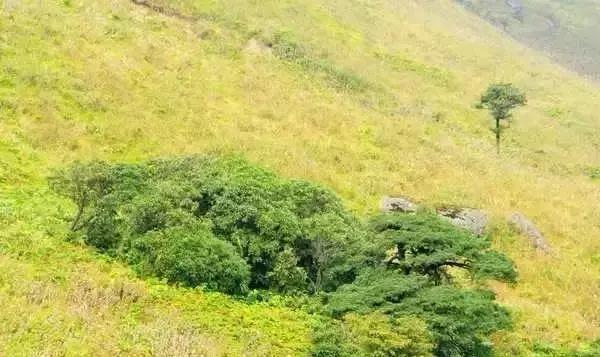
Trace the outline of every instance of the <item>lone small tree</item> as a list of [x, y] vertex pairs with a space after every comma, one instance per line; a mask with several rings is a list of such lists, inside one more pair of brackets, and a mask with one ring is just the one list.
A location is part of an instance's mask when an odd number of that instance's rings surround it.
[[512, 115], [511, 111], [520, 106], [524, 106], [527, 102], [525, 94], [511, 84], [505, 84], [502, 83], [490, 85], [481, 98], [480, 103], [478, 103], [478, 108], [485, 108], [489, 110], [496, 123], [495, 129], [497, 152], [500, 153], [500, 142], [501, 128], [500, 124], [501, 120], [509, 119]]

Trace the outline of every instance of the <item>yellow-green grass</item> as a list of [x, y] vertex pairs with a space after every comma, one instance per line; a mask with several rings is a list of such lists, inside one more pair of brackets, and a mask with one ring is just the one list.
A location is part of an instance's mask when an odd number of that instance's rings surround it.
[[[210, 349], [235, 354], [245, 349], [255, 353], [298, 354], [308, 349], [310, 318], [291, 309], [241, 304], [221, 295], [193, 292], [135, 280], [131, 271], [64, 240], [68, 207], [45, 189], [44, 177], [50, 169], [77, 159], [135, 160], [162, 155], [209, 152], [238, 153], [285, 176], [311, 179], [334, 188], [359, 215], [375, 212], [382, 194], [403, 193], [429, 205], [452, 204], [485, 208], [493, 215], [495, 244], [515, 260], [521, 276], [517, 286], [494, 285], [501, 302], [515, 312], [515, 330], [496, 337], [503, 354], [525, 353], [536, 341], [571, 346], [600, 336], [600, 185], [585, 173], [600, 166], [600, 124], [596, 116], [599, 89], [513, 41], [450, 1], [425, 1], [209, 0], [155, 1], [165, 15], [125, 0], [45, 2], [30, 0], [3, 12], [0, 18], [0, 204], [2, 227], [0, 296], [11, 328], [0, 331], [5, 353], [33, 350], [150, 353], [152, 336], [162, 325], [179, 326], [164, 335], [168, 342], [183, 335]], [[530, 105], [519, 111], [504, 134], [502, 154], [496, 157], [490, 118], [473, 107], [480, 93], [493, 81], [509, 81], [527, 91]], [[515, 209], [533, 218], [554, 248], [550, 257], [538, 253], [505, 225], [505, 217]], [[72, 300], [90, 298], [76, 290], [88, 283], [101, 294], [125, 283], [142, 297], [108, 306], [91, 301], [85, 317], [73, 308]], [[268, 45], [277, 33], [303, 49], [303, 63], [281, 60]], [[364, 85], [357, 89], [339, 87], [347, 74]]]

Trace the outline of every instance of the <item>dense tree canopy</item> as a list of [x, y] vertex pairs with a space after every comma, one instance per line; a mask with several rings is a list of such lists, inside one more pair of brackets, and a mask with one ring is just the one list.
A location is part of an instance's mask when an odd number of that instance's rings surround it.
[[[349, 313], [369, 314], [375, 312], [382, 312], [393, 317], [416, 316], [425, 321], [433, 333], [436, 356], [485, 356], [492, 353], [485, 336], [510, 326], [510, 318], [508, 312], [494, 302], [494, 293], [476, 286], [485, 279], [515, 282], [516, 274], [512, 262], [505, 256], [491, 249], [489, 239], [476, 237], [468, 231], [457, 228], [436, 216], [424, 214], [386, 214], [374, 217], [369, 224], [369, 232], [379, 247], [379, 253], [385, 257], [380, 264], [364, 270], [353, 283], [341, 286], [330, 297], [326, 310], [333, 316], [339, 317]], [[463, 270], [473, 279], [473, 287], [460, 287], [453, 283], [451, 268]]]
[[[311, 292], [335, 289], [340, 283], [353, 281], [356, 268], [345, 261], [355, 255], [347, 254], [348, 250], [361, 251], [355, 247], [361, 244], [363, 231], [358, 221], [346, 211], [338, 198], [329, 190], [307, 182], [281, 180], [271, 173], [235, 158], [189, 157], [180, 159], [158, 160], [137, 164], [79, 163], [55, 173], [50, 181], [53, 188], [73, 200], [78, 207], [72, 225], [73, 231], [82, 233], [85, 242], [105, 252], [125, 258], [143, 272], [188, 285], [204, 285], [217, 290], [240, 293], [250, 288]], [[214, 255], [224, 259], [222, 265], [212, 259]]]
[[386, 264], [390, 267], [400, 269], [406, 274], [413, 273], [425, 275], [438, 284], [445, 280], [450, 280], [449, 268], [457, 268], [466, 270], [474, 278], [492, 278], [513, 283], [516, 278], [516, 273], [511, 262], [503, 255], [490, 249], [490, 240], [483, 238], [476, 238], [470, 232], [457, 228], [448, 222], [433, 215], [424, 214], [413, 215], [385, 214], [372, 218], [369, 229], [378, 236], [382, 251], [392, 252], [386, 259]]
[[489, 109], [494, 119], [501, 120], [507, 119], [511, 117], [511, 111], [519, 106], [525, 105], [527, 101], [525, 94], [511, 84], [503, 83], [495, 84], [489, 86], [481, 98], [480, 105], [485, 108]]
[[[131, 264], [141, 275], [154, 275], [173, 283], [242, 295], [251, 289], [270, 290], [278, 293], [315, 295], [321, 300], [322, 324], [315, 327], [315, 356], [426, 356], [432, 353], [442, 356], [487, 356], [490, 352], [487, 335], [511, 325], [508, 312], [494, 302], [494, 294], [481, 286], [486, 278], [514, 283], [516, 274], [511, 261], [502, 254], [491, 249], [489, 239], [477, 237], [431, 214], [384, 214], [373, 217], [366, 225], [346, 210], [338, 197], [328, 189], [305, 181], [284, 180], [241, 159], [197, 156], [149, 161], [136, 164], [78, 163], [56, 172], [49, 180], [55, 191], [71, 199], [77, 207], [70, 229], [89, 245]], [[470, 277], [469, 282], [458, 285], [454, 282], [457, 275]]]

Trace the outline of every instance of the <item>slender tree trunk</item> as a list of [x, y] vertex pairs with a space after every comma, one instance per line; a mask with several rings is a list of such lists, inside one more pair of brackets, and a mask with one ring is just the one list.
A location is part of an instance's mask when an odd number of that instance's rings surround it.
[[318, 293], [321, 289], [323, 274], [320, 266], [317, 271], [316, 279], [315, 284], [315, 293]]
[[496, 141], [497, 151], [497, 155], [500, 155], [500, 119], [498, 118], [496, 118]]
[[70, 230], [73, 232], [75, 232], [82, 228], [79, 224], [84, 212], [87, 202], [87, 196], [84, 192], [79, 200], [77, 204], [78, 208], [76, 216], [75, 216], [71, 225]]
[[82, 216], [83, 212], [83, 206], [79, 206], [78, 209], [76, 216], [74, 218], [70, 227], [70, 231], [73, 232], [75, 232], [79, 229], [78, 224]]

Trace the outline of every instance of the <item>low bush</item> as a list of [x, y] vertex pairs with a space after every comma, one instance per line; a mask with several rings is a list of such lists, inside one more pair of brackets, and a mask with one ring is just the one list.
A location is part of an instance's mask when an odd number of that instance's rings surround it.
[[344, 324], [348, 332], [350, 344], [358, 350], [360, 355], [379, 357], [396, 356], [417, 357], [432, 356], [433, 345], [431, 339], [427, 326], [422, 320], [412, 317], [391, 318], [380, 312], [376, 312], [365, 315], [353, 314], [346, 315], [344, 319]]
[[234, 247], [227, 242], [217, 239], [205, 226], [197, 225], [188, 227], [175, 227], [157, 231], [152, 231], [143, 236], [136, 237], [130, 244], [129, 259], [131, 263], [152, 274], [166, 278], [169, 282], [180, 283], [187, 286], [198, 286], [203, 285], [209, 289], [221, 291], [232, 294], [240, 294], [247, 291], [250, 277], [250, 268], [242, 258], [236, 254]]

